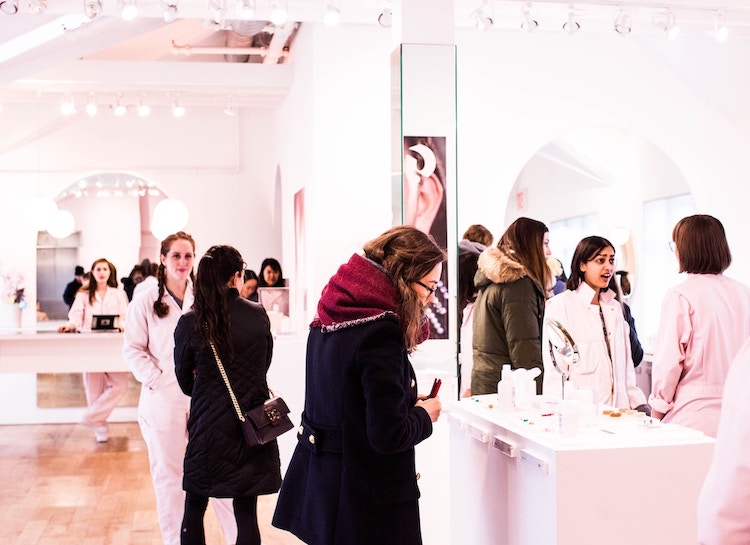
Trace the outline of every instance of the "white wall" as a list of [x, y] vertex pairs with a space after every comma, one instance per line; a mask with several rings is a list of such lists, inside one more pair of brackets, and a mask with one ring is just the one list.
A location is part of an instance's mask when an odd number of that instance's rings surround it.
[[[372, 26], [351, 26], [331, 28], [309, 24], [303, 26], [295, 40], [295, 80], [281, 113], [280, 148], [284, 181], [284, 202], [290, 208], [293, 194], [301, 187], [306, 187], [308, 231], [308, 285], [311, 301], [309, 311], [314, 312], [315, 304], [322, 288], [341, 263], [360, 249], [362, 244], [391, 226], [390, 143], [390, 35], [387, 30]], [[284, 258], [293, 254], [292, 241], [287, 235], [293, 232], [291, 208], [287, 209]]]

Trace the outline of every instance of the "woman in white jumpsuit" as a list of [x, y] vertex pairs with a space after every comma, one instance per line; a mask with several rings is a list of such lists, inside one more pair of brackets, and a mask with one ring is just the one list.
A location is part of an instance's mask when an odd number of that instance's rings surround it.
[[[182, 485], [184, 459], [187, 442], [187, 421], [191, 399], [182, 392], [177, 382], [174, 367], [174, 330], [181, 315], [189, 311], [193, 303], [193, 286], [192, 281], [195, 244], [191, 236], [182, 231], [166, 238], [161, 244], [158, 284], [135, 296], [128, 308], [123, 349], [123, 357], [135, 376], [142, 384], [138, 410], [138, 421], [147, 446], [160, 526], [165, 545], [179, 545], [185, 497]], [[237, 530], [231, 500], [211, 500], [228, 545], [236, 542]]]
[[[123, 290], [118, 289], [116, 268], [107, 259], [101, 258], [96, 260], [91, 267], [89, 280], [76, 294], [68, 315], [69, 323], [59, 327], [58, 332], [91, 332], [93, 315], [118, 315], [124, 320], [128, 304], [127, 296]], [[87, 372], [82, 375], [87, 404], [81, 423], [92, 428], [97, 442], [108, 442], [108, 430], [107, 419], [127, 390], [128, 372]]]

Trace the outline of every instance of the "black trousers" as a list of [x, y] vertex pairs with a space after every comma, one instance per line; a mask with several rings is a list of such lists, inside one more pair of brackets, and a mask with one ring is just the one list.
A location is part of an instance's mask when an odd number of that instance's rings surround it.
[[[181, 534], [181, 545], [206, 545], [204, 526], [204, 517], [209, 498], [187, 491]], [[233, 497], [233, 507], [238, 529], [238, 535], [236, 545], [261, 545], [257, 516], [257, 496]]]

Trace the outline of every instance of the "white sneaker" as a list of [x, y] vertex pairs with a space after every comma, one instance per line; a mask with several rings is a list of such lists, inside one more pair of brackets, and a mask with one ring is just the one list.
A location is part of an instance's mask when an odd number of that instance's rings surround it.
[[104, 426], [95, 426], [93, 427], [97, 443], [103, 443], [108, 441], [108, 429], [106, 425]]

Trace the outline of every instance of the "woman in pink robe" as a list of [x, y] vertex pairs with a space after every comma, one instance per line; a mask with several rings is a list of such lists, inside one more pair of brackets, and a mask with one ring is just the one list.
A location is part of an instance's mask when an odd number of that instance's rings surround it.
[[731, 254], [721, 222], [710, 215], [695, 215], [681, 219], [673, 229], [674, 250], [681, 272], [688, 273], [685, 282], [668, 290], [662, 306], [659, 329], [653, 344], [652, 392], [649, 400], [653, 416], [669, 422], [700, 430], [709, 436], [716, 437], [723, 389], [730, 364], [743, 343], [750, 335], [750, 287], [723, 275], [731, 262]]

